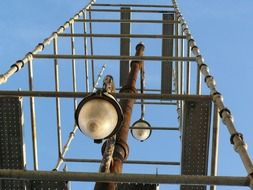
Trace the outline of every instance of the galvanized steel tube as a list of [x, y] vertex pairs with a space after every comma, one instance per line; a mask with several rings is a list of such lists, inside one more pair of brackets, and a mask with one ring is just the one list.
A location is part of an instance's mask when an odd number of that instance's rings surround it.
[[156, 24], [157, 22], [157, 24], [164, 23], [169, 24], [178, 23], [178, 21], [173, 21], [167, 20], [169, 21], [157, 20], [148, 20], [134, 19], [128, 20], [120, 19], [116, 20], [118, 19], [77, 19], [74, 21], [79, 22], [93, 22], [91, 23], [97, 22], [118, 23], [152, 23]]
[[149, 34], [88, 34], [86, 33], [82, 34], [78, 33], [74, 34], [69, 33], [65, 33], [63, 34], [59, 34], [59, 37], [87, 37], [108, 38], [144, 38], [161, 39], [186, 39], [186, 36], [182, 35], [167, 35]]
[[[89, 70], [88, 59], [86, 59], [84, 60], [85, 70], [85, 80], [86, 92], [89, 92]], [[87, 37], [84, 35], [84, 55], [87, 56], [88, 54], [88, 50]], [[87, 30], [86, 23], [83, 23], [83, 29], [85, 35], [86, 33], [87, 35]], [[83, 12], [83, 17], [86, 18], [86, 11]]]
[[[72, 82], [73, 92], [76, 92], [77, 90], [76, 75], [76, 60], [74, 59], [72, 59]], [[74, 37], [71, 37], [71, 51], [72, 55], [75, 55], [76, 54], [75, 49], [75, 41]], [[75, 22], [71, 23], [70, 30], [71, 30], [71, 34], [74, 34], [75, 30], [74, 29], [74, 23]], [[74, 98], [74, 111], [76, 110], [77, 106], [77, 100], [78, 99]]]
[[[34, 169], [35, 171], [39, 169], [38, 162], [37, 139], [36, 119], [35, 104], [35, 102], [34, 97], [31, 96], [30, 99], [30, 110], [31, 124], [32, 142], [33, 157], [33, 161]], [[29, 62], [28, 60], [28, 64], [29, 82], [29, 90], [32, 91], [33, 91], [33, 64], [31, 59]]]
[[111, 6], [118, 7], [126, 6], [129, 7], [141, 7], [156, 8], [173, 8], [173, 6], [169, 5], [160, 5], [154, 4], [156, 5], [152, 4], [94, 4], [94, 6], [106, 6], [113, 7]]
[[105, 63], [102, 67], [100, 72], [98, 76], [97, 77], [96, 82], [95, 80], [94, 86], [92, 91], [95, 92], [97, 89], [98, 83], [101, 78], [106, 67], [106, 65]]
[[54, 171], [60, 170], [59, 169], [60, 167], [64, 161], [65, 154], [66, 154], [72, 141], [73, 140], [78, 129], [78, 126], [76, 125], [75, 124], [73, 130], [69, 133], [69, 137], [67, 141], [64, 146], [61, 157], [59, 158], [58, 159], [57, 163], [54, 169]]
[[[142, 94], [122, 93], [113, 93], [112, 95], [119, 99], [143, 99], [164, 100], [189, 100], [196, 101], [211, 100], [212, 98], [211, 96], [207, 95], [188, 95], [168, 94], [146, 94], [148, 93]], [[71, 92], [66, 92], [60, 91], [62, 92], [46, 91], [11, 91], [5, 90], [1, 91], [0, 89], [0, 96], [24, 96], [45, 97], [58, 97], [71, 98], [75, 97], [82, 98], [86, 96], [91, 94], [92, 93], [76, 92], [77, 93]]]
[[56, 55], [50, 54], [41, 54], [37, 55], [34, 55], [34, 58], [43, 59], [56, 59], [54, 58], [61, 59], [88, 59], [107, 60], [127, 60], [140, 61], [144, 60], [157, 61], [196, 61], [196, 58], [190, 57], [171, 57], [166, 56], [162, 57], [158, 56], [142, 56], [144, 57], [138, 56], [124, 56], [106, 55], [86, 55], [88, 56], [82, 55], [78, 55], [60, 54]]
[[[133, 9], [131, 10], [124, 10], [127, 12], [143, 13], [176, 13], [173, 11], [157, 10], [150, 10], [142, 9], [136, 10], [138, 9]], [[121, 10], [117, 9], [87, 9], [87, 11], [94, 12], [121, 12]]]
[[[95, 79], [94, 74], [94, 66], [95, 62], [94, 64], [94, 59], [91, 60], [92, 74], [92, 83], [93, 89], [95, 85], [94, 83]], [[94, 55], [93, 50], [93, 39], [94, 38], [90, 37], [90, 51], [92, 56]], [[91, 34], [93, 34], [92, 23], [91, 21], [89, 24], [90, 35]], [[88, 13], [90, 21], [92, 19], [92, 15], [90, 11], [89, 13]]]
[[[216, 105], [214, 105], [213, 112], [213, 121], [212, 144], [211, 162], [211, 171], [210, 175], [212, 176], [216, 176], [217, 175], [218, 161], [218, 153], [219, 135], [219, 113]], [[210, 190], [216, 190], [216, 186], [210, 186]]]
[[[164, 165], [175, 166], [179, 166], [180, 164], [180, 162], [176, 162], [162, 161], [155, 161], [139, 160], [124, 160], [123, 163], [126, 164], [133, 164], [150, 165]], [[101, 160], [97, 159], [83, 159], [69, 158], [65, 158], [64, 161], [67, 162], [75, 162], [92, 163], [101, 163]]]
[[202, 83], [202, 75], [198, 65], [197, 66], [197, 72], [196, 70], [197, 74], [196, 87], [196, 94], [201, 95], [202, 91], [202, 87], [201, 89]]
[[[191, 62], [189, 61], [187, 61], [186, 66], [186, 94], [190, 94], [191, 90]], [[191, 57], [191, 52], [188, 40], [187, 42], [187, 57]]]
[[[56, 123], [57, 129], [57, 133], [58, 151], [58, 158], [60, 158], [62, 154], [62, 150], [61, 127], [61, 113], [60, 102], [60, 98], [58, 97], [56, 97], [56, 117], [57, 125]], [[59, 92], [59, 67], [58, 60], [56, 57], [54, 60], [54, 68], [55, 86], [55, 91], [58, 92]], [[56, 37], [53, 41], [54, 55], [57, 55], [58, 53], [58, 42]]]
[[79, 181], [102, 182], [127, 183], [137, 183], [160, 184], [170, 184], [205, 185], [211, 185], [242, 186], [249, 186], [249, 178], [245, 177], [215, 176], [207, 176], [177, 175], [163, 175], [155, 174], [157, 175], [149, 174], [123, 174], [101, 173], [63, 172], [39, 171], [10, 170], [9, 169], [0, 169], [0, 178], [3, 179], [33, 180], [42, 180], [49, 181], [47, 180], [60, 181]]

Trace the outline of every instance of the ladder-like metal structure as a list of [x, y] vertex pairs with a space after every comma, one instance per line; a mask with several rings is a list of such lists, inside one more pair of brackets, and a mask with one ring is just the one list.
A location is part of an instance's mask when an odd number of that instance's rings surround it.
[[[22, 86], [21, 90], [0, 90], [0, 107], [0, 184], [3, 189], [82, 189], [93, 189], [94, 182], [117, 183], [117, 189], [159, 189], [166, 189], [169, 184], [176, 184], [174, 189], [215, 189], [217, 185], [249, 186], [253, 190], [253, 166], [241, 134], [235, 128], [231, 112], [224, 104], [222, 96], [216, 87], [214, 79], [198, 48], [185, 20], [182, 15], [175, 0], [169, 5], [139, 4], [97, 3], [92, 0], [72, 18], [66, 22], [41, 43], [10, 67], [8, 71], [0, 76], [0, 84], [5, 83], [12, 75], [16, 75], [20, 72], [26, 72], [27, 78], [20, 77], [16, 89]], [[119, 100], [126, 99], [136, 99], [132, 119], [132, 123], [145, 114], [145, 120], [151, 124], [152, 133], [149, 139], [144, 142], [139, 142], [129, 136], [128, 143], [130, 150], [128, 159], [124, 160], [124, 169], [122, 174], [97, 172], [102, 158], [101, 153], [101, 146], [81, 134], [74, 120], [74, 113], [80, 100], [87, 95], [102, 88], [100, 79], [108, 73], [114, 77], [116, 92], [112, 94]], [[247, 172], [248, 176], [244, 177], [226, 177], [217, 176], [218, 145], [219, 133], [219, 116], [228, 129], [235, 151], [239, 154]], [[126, 83], [131, 61], [144, 61], [145, 81], [145, 89], [139, 80], [136, 89], [138, 93], [120, 93], [119, 91]], [[144, 56], [134, 56], [136, 45], [141, 41], [145, 46]], [[24, 127], [29, 132], [24, 137]], [[74, 181], [81, 181], [85, 183], [79, 184]]]

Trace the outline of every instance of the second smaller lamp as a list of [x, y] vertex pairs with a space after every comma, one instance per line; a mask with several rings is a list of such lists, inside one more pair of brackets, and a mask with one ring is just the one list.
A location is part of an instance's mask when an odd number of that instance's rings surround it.
[[[144, 112], [145, 108], [144, 107], [144, 102], [142, 98], [141, 100], [141, 119], [140, 119], [135, 122], [134, 123], [131, 128], [131, 133], [134, 138], [142, 142], [149, 138], [151, 134], [151, 128], [150, 124], [146, 121], [144, 119]], [[141, 74], [140, 72], [141, 90], [141, 94], [145, 93], [144, 92], [144, 64], [143, 66], [140, 70]]]
[[132, 126], [131, 131], [132, 136], [136, 139], [142, 142], [149, 138], [151, 134], [151, 127], [149, 123], [143, 119], [139, 119], [139, 120], [135, 122]]

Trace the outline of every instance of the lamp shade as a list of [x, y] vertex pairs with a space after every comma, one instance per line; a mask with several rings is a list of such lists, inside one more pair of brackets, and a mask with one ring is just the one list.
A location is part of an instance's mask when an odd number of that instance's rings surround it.
[[115, 134], [120, 128], [123, 120], [123, 115], [122, 110], [119, 104], [113, 96], [105, 92], [98, 92], [84, 98], [79, 104], [75, 113], [75, 117], [76, 123], [81, 131], [83, 133], [92, 139], [96, 140], [100, 140], [108, 138]]
[[135, 122], [132, 126], [131, 131], [132, 136], [136, 139], [142, 142], [149, 138], [151, 134], [151, 128], [150, 124], [146, 121], [142, 119], [139, 119], [139, 120]]

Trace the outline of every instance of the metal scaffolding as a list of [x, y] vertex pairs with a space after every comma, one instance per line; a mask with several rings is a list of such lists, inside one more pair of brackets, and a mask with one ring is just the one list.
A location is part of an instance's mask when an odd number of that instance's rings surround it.
[[[242, 134], [236, 130], [231, 111], [224, 104], [222, 94], [216, 89], [216, 83], [205, 62], [184, 18], [181, 13], [175, 0], [169, 5], [147, 4], [123, 4], [97, 3], [92, 0], [87, 5], [61, 26], [47, 38], [14, 64], [4, 73], [0, 75], [0, 84], [7, 82], [9, 78], [16, 73], [27, 69], [26, 89], [18, 90], [0, 90], [0, 100], [4, 97], [22, 97], [30, 109], [24, 109], [26, 128], [30, 127], [31, 137], [22, 139], [20, 132], [19, 140], [32, 147], [29, 153], [23, 148], [19, 150], [20, 154], [30, 157], [33, 162], [28, 164], [27, 169], [23, 159], [20, 168], [7, 168], [3, 166], [14, 160], [0, 158], [0, 184], [8, 179], [10, 183], [23, 180], [23, 189], [33, 186], [35, 189], [37, 184], [29, 181], [54, 181], [59, 182], [59, 187], [65, 186], [65, 181], [99, 182], [117, 185], [113, 189], [119, 184], [123, 183], [160, 184], [179, 184], [178, 189], [215, 189], [216, 185], [239, 186], [247, 186], [253, 189], [253, 164], [248, 154]], [[121, 166], [117, 166], [118, 159], [112, 161], [111, 173], [97, 172], [102, 158], [100, 151], [101, 147], [95, 144], [89, 139], [80, 134], [74, 116], [79, 101], [83, 98], [102, 88], [101, 79], [104, 73], [112, 75], [116, 82], [115, 87], [116, 91], [110, 94], [122, 103], [129, 115], [125, 120], [124, 130], [126, 134], [122, 135], [122, 131], [117, 133], [114, 153], [123, 157], [120, 164], [128, 167], [121, 172]], [[219, 116], [227, 128], [231, 136], [230, 140], [235, 150], [240, 156], [248, 176], [217, 176], [219, 133]], [[131, 125], [141, 114], [144, 118], [144, 111], [146, 120], [151, 123], [152, 136], [145, 142], [138, 142], [128, 136], [128, 131], [134, 129]], [[48, 145], [48, 151], [53, 152], [54, 158], [47, 158], [41, 150], [44, 143]], [[132, 51], [141, 40], [144, 44], [142, 51], [136, 53]], [[12, 118], [6, 117], [4, 108], [0, 113], [2, 121]], [[138, 76], [139, 71], [143, 72], [145, 67], [145, 86], [143, 74], [140, 80]], [[211, 94], [202, 94], [204, 88], [209, 89]], [[49, 168], [43, 164], [45, 160], [51, 163]], [[50, 139], [46, 136], [50, 133], [56, 139]], [[69, 171], [64, 171], [64, 165], [68, 165]], [[171, 174], [167, 167], [173, 167]], [[168, 155], [166, 151], [176, 153]], [[46, 105], [46, 110], [41, 109]], [[47, 124], [49, 128], [44, 129]]]

